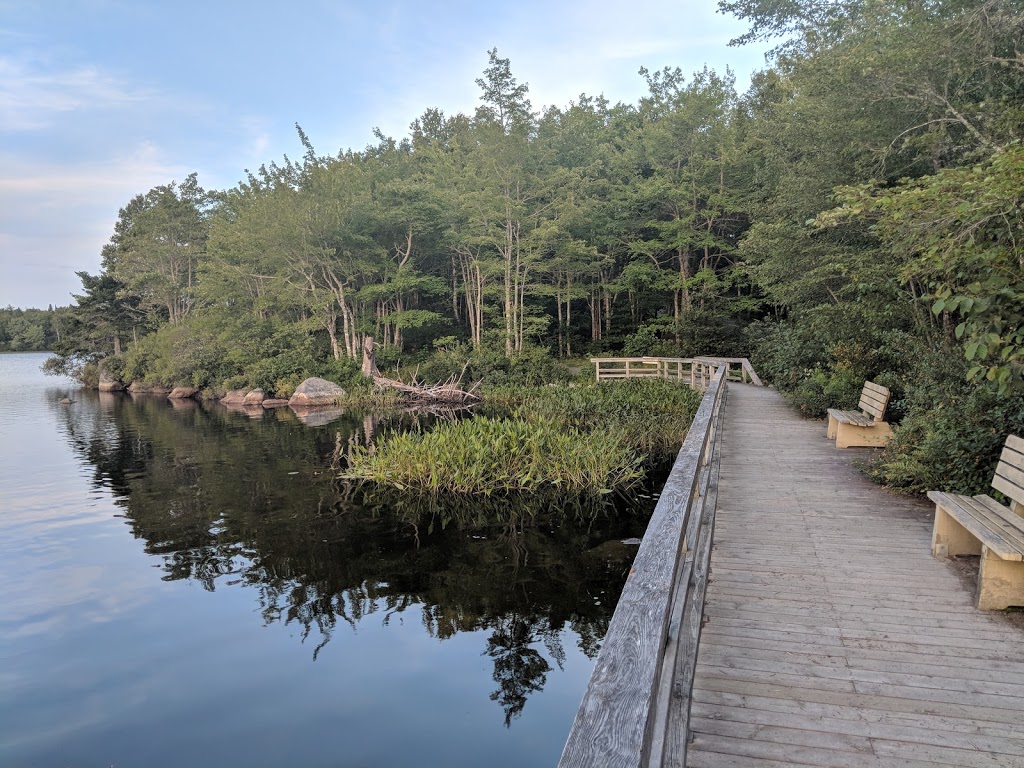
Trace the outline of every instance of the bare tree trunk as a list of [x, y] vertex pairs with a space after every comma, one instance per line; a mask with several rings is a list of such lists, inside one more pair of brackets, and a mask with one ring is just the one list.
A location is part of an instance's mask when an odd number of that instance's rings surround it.
[[362, 358], [361, 373], [366, 376], [371, 378], [380, 375], [375, 362], [374, 343], [374, 339], [371, 335], [366, 335], [363, 340], [362, 347]]
[[330, 311], [326, 320], [325, 325], [330, 340], [333, 356], [335, 360], [340, 360], [342, 356], [337, 337], [337, 317], [335, 311]]
[[605, 334], [611, 336], [612, 312], [612, 298], [611, 293], [605, 285], [603, 288], [604, 312], [605, 330]]
[[688, 314], [691, 308], [691, 299], [688, 281], [691, 276], [690, 271], [690, 255], [688, 249], [680, 248], [677, 252], [677, 256], [679, 268], [682, 294], [682, 309], [684, 314]]
[[571, 296], [567, 294], [565, 309], [565, 351], [566, 357], [570, 357], [572, 355], [571, 346]]

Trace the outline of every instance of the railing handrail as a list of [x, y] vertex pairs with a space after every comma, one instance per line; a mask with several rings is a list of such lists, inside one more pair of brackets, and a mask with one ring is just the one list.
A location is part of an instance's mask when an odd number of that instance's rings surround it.
[[[703, 388], [710, 378], [712, 372], [725, 366], [727, 379], [737, 381], [749, 381], [757, 386], [764, 386], [748, 358], [731, 358], [712, 356], [699, 356], [691, 358], [678, 358], [641, 356], [639, 357], [590, 357], [590, 362], [594, 364], [596, 378], [598, 382], [604, 378], [617, 379], [638, 377], [653, 378], [657, 377], [680, 380], [688, 379], [692, 386]], [[617, 367], [602, 367], [604, 364], [610, 364]], [[733, 370], [734, 366], [739, 366], [739, 372]]]
[[685, 752], [693, 674], [702, 613], [715, 500], [717, 493], [717, 426], [726, 389], [726, 366], [718, 366], [703, 398], [663, 490], [626, 581], [559, 763], [559, 768], [599, 766], [659, 766], [678, 759], [680, 750]]

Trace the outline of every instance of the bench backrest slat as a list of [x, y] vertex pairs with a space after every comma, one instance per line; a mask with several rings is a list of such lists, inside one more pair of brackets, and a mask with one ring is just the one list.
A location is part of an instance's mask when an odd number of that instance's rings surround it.
[[1024, 505], [1024, 440], [1014, 435], [1008, 436], [993, 478], [992, 487], [1008, 496], [1012, 501], [1011, 507], [1020, 514], [1024, 514], [1021, 510]]
[[870, 382], [865, 382], [861, 395], [858, 407], [865, 414], [872, 417], [874, 421], [882, 421], [890, 396], [890, 392], [886, 387]]

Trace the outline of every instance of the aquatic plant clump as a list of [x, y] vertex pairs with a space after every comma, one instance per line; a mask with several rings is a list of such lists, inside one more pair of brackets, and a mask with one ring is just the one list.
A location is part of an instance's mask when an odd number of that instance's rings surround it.
[[586, 496], [627, 490], [644, 479], [643, 456], [631, 447], [620, 430], [605, 430], [587, 433], [546, 420], [529, 421], [519, 418], [494, 418], [479, 417], [439, 426], [426, 434], [393, 434], [373, 451], [363, 448], [353, 451], [345, 477], [369, 481], [426, 494], [484, 495], [530, 493], [556, 489], [563, 493]]
[[589, 385], [527, 388], [506, 387], [484, 390], [484, 402], [509, 408], [512, 416], [531, 422], [549, 421], [590, 434], [606, 431], [618, 431], [632, 448], [654, 459], [674, 455], [682, 444], [703, 394], [677, 383], [654, 379], [635, 379], [615, 382], [593, 383]]

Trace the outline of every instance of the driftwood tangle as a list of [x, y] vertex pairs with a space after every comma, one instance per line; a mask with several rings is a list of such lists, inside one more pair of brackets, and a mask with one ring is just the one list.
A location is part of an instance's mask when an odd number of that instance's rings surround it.
[[374, 343], [372, 335], [364, 338], [363, 349], [362, 374], [372, 379], [377, 387], [397, 389], [407, 401], [423, 405], [444, 404], [466, 405], [480, 400], [479, 396], [475, 393], [478, 383], [466, 390], [462, 389], [461, 377], [452, 376], [446, 381], [430, 385], [409, 384], [396, 379], [392, 379], [381, 375], [375, 363]]

